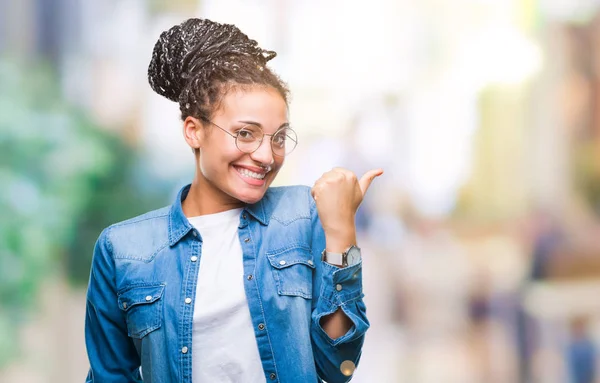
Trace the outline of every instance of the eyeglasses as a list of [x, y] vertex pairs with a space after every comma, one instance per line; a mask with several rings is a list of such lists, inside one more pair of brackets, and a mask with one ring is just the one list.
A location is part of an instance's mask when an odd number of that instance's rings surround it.
[[297, 136], [295, 131], [291, 128], [287, 126], [282, 127], [272, 134], [265, 134], [263, 130], [260, 126], [253, 124], [246, 124], [234, 134], [207, 119], [203, 118], [201, 119], [213, 125], [231, 136], [235, 138], [235, 142], [236, 146], [241, 152], [249, 154], [254, 153], [261, 145], [265, 136], [271, 136], [271, 147], [273, 154], [280, 157], [284, 157], [290, 154], [295, 148], [297, 144]]

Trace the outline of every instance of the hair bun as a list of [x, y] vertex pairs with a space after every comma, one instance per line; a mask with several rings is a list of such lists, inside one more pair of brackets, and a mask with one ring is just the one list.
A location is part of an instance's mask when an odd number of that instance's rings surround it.
[[236, 58], [250, 60], [262, 65], [276, 56], [275, 52], [264, 50], [260, 48], [255, 40], [251, 40], [235, 26], [230, 24], [222, 24], [205, 19], [192, 18], [161, 33], [159, 38], [154, 47], [151, 61], [148, 68], [148, 80], [153, 90], [159, 94], [173, 101], [178, 101], [181, 94], [189, 80], [208, 67], [213, 69], [220, 66], [229, 65], [235, 65]]
[[159, 38], [154, 47], [151, 60], [148, 69], [148, 81], [153, 90], [159, 94], [173, 101], [177, 101], [185, 84], [181, 76], [181, 67], [186, 53], [185, 51], [183, 31], [180, 25], [176, 25], [168, 30], [161, 33]]

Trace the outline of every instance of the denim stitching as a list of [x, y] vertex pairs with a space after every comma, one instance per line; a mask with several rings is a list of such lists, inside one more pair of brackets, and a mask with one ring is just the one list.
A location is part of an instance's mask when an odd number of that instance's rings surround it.
[[148, 258], [138, 257], [132, 256], [134, 257], [123, 255], [114, 255], [114, 259], [122, 259], [133, 260], [142, 261], [146, 263], [149, 263], [153, 261], [156, 256], [168, 246], [169, 242], [167, 241], [162, 245], [157, 248]]
[[[169, 214], [170, 213], [167, 212], [163, 213], [159, 214], [161, 215], [153, 215], [136, 217], [120, 222], [111, 225], [110, 227], [115, 227], [126, 226], [128, 225], [146, 221], [149, 220], [163, 218], [169, 215]], [[157, 210], [161, 210], [166, 208], [162, 208]]]
[[311, 217], [302, 215], [303, 216], [298, 216], [289, 220], [285, 220], [285, 221], [275, 216], [271, 216], [271, 220], [272, 219], [278, 222], [284, 226], [288, 226], [292, 223], [298, 220], [302, 219], [306, 219], [310, 220]]
[[[267, 338], [271, 352], [275, 373], [279, 381], [279, 374], [277, 368], [275, 359], [275, 355], [271, 341], [270, 336], [268, 333], [269, 327], [267, 324]], [[252, 234], [252, 230], [248, 226], [248, 234], [251, 240], [251, 243], [253, 248], [253, 252], [255, 260], [254, 264], [256, 268], [256, 263], [257, 258], [256, 256], [258, 253], [255, 247], [255, 242]], [[257, 294], [258, 301], [262, 316], [263, 316], [265, 323], [267, 322], [267, 318], [265, 314], [260, 293]], [[260, 291], [256, 277], [253, 282], [256, 286], [256, 292]]]
[[266, 257], [267, 256], [273, 256], [282, 254], [297, 249], [304, 250], [310, 253], [311, 251], [310, 247], [304, 245], [299, 243], [294, 243], [282, 248], [265, 252]]

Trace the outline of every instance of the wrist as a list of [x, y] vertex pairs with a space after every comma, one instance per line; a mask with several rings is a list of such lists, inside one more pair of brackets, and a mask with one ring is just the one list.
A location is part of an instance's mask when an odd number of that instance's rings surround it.
[[328, 252], [337, 253], [341, 253], [348, 249], [351, 246], [357, 243], [355, 230], [339, 233], [335, 234], [326, 234], [326, 246], [325, 250]]
[[353, 221], [349, 221], [342, 224], [338, 224], [334, 226], [325, 226], [323, 227], [325, 235], [326, 245], [326, 250], [330, 252], [339, 253], [343, 252], [350, 246], [356, 244], [356, 229]]

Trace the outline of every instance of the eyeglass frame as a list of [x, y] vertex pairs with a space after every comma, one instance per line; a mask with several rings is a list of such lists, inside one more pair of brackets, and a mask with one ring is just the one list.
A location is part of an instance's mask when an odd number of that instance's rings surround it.
[[[262, 136], [258, 145], [253, 151], [249, 152], [241, 150], [238, 145], [238, 140], [239, 132], [234, 134], [227, 130], [221, 127], [207, 118], [201, 116], [201, 120], [202, 120], [218, 128], [229, 135], [234, 138], [236, 147], [241, 153], [251, 154], [255, 152], [259, 149], [262, 144], [263, 140], [265, 136], [271, 136], [270, 143], [272, 154], [278, 157], [285, 157], [290, 154], [294, 151], [298, 143], [296, 131], [289, 126], [289, 125], [278, 128], [273, 134], [269, 134], [265, 133], [263, 128], [260, 125], [248, 123], [243, 126], [240, 130], [247, 126], [251, 125], [255, 126], [261, 130]], [[287, 129], [293, 131], [296, 137], [295, 143], [294, 148], [289, 153], [282, 155], [275, 153], [273, 146], [272, 138], [282, 129]]]

